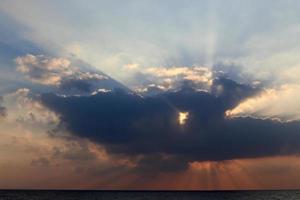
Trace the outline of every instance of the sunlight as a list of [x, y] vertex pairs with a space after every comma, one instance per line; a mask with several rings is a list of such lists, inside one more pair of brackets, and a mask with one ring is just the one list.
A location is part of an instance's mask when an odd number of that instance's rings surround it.
[[186, 122], [188, 118], [189, 114], [188, 112], [179, 112], [178, 119], [180, 125], [184, 125]]

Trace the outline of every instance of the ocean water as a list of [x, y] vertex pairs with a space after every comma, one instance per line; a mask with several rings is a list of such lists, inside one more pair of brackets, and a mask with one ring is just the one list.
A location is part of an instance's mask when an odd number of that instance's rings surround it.
[[3, 200], [224, 200], [291, 200], [300, 200], [300, 191], [241, 191], [213, 191], [209, 192], [187, 191], [74, 191], [76, 190], [68, 191], [63, 191], [45, 190], [41, 191], [35, 190], [0, 190], [0, 199]]

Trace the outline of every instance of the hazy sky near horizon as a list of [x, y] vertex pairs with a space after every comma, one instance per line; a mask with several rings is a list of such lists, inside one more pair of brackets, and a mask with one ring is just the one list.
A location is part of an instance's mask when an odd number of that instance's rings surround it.
[[95, 0], [50, 0], [1, 0], [0, 8], [0, 188], [100, 188], [195, 189], [259, 189], [300, 188], [300, 182], [300, 103], [300, 0], [250, 0], [246, 1], [232, 0], [177, 0], [113, 0], [109, 1]]

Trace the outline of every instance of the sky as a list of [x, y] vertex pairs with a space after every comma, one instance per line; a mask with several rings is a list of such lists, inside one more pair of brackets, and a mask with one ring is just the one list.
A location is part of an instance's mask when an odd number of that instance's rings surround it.
[[246, 1], [232, 0], [164, 0], [112, 0], [108, 1], [58, 0], [1, 0], [0, 8], [0, 188], [9, 189], [191, 189], [199, 190], [234, 189], [293, 189], [300, 188], [300, 72], [300, 0], [251, 0]]

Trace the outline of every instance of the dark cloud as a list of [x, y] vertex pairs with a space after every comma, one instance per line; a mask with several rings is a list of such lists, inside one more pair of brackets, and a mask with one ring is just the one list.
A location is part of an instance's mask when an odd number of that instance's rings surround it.
[[77, 90], [81, 92], [91, 92], [92, 86], [89, 82], [90, 81], [79, 79], [69, 79], [61, 82], [60, 87], [63, 91]]
[[[219, 161], [242, 158], [252, 158], [270, 156], [296, 154], [300, 152], [300, 123], [296, 122], [281, 123], [277, 121], [248, 118], [239, 118], [227, 119], [224, 115], [225, 111], [233, 108], [242, 100], [257, 93], [259, 90], [246, 85], [240, 84], [228, 79], [221, 78], [214, 80], [211, 92], [197, 91], [187, 85], [180, 90], [173, 92], [168, 92], [154, 96], [145, 97], [119, 90], [108, 93], [101, 93], [92, 96], [70, 97], [62, 97], [52, 94], [43, 94], [40, 99], [46, 106], [60, 115], [63, 125], [76, 136], [87, 138], [104, 146], [109, 153], [122, 154], [134, 158], [140, 158], [137, 162], [138, 168], [142, 171], [165, 171], [180, 170], [187, 167], [188, 162], [195, 161]], [[178, 124], [178, 112], [189, 112], [189, 117], [185, 125]]]
[[95, 92], [100, 89], [108, 90], [116, 88], [123, 88], [123, 89], [128, 91], [129, 89], [110, 78], [102, 79], [93, 78], [93, 77], [86, 79], [80, 79], [80, 77], [73, 77], [75, 78], [71, 78], [62, 80], [59, 86], [59, 90], [57, 92], [61, 94], [76, 95], [76, 94], [81, 95], [89, 95], [93, 92]]

